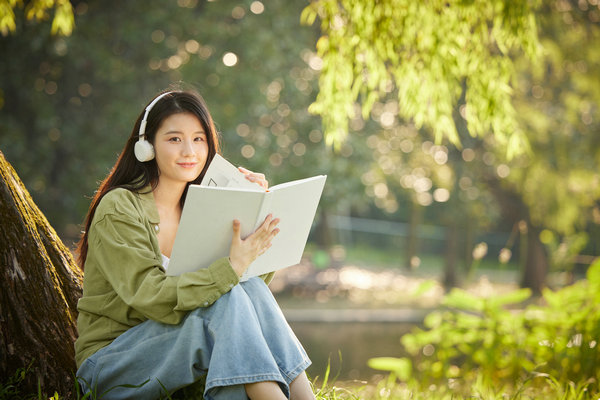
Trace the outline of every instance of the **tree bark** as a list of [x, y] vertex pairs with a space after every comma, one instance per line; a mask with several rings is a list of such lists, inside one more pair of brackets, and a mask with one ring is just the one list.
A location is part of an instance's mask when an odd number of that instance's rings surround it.
[[316, 228], [316, 235], [315, 240], [319, 247], [323, 249], [329, 249], [333, 246], [334, 242], [332, 229], [331, 229], [327, 212], [321, 207], [320, 213], [320, 217], [319, 222]]
[[412, 207], [409, 224], [409, 230], [407, 240], [407, 245], [405, 267], [408, 271], [416, 269], [415, 260], [418, 255], [419, 243], [419, 229], [422, 221], [423, 211], [423, 207], [414, 200], [411, 204]]
[[475, 239], [473, 219], [468, 217], [465, 222], [464, 231], [464, 243], [463, 247], [464, 253], [464, 269], [469, 277], [470, 277], [473, 270], [473, 261], [474, 263], [473, 254], [473, 249], [475, 245]]
[[537, 295], [541, 294], [542, 290], [545, 286], [545, 282], [548, 271], [548, 257], [544, 246], [539, 237], [540, 229], [537, 228], [528, 223], [526, 232], [524, 233], [527, 237], [526, 244], [525, 268], [523, 268], [523, 273], [521, 285], [523, 287], [529, 288]]
[[539, 236], [541, 229], [533, 224], [529, 212], [529, 208], [517, 191], [502, 186], [497, 178], [488, 178], [486, 182], [494, 195], [497, 199], [501, 207], [504, 218], [512, 223], [518, 223], [520, 227], [520, 246], [519, 250], [522, 273], [521, 286], [525, 288], [530, 288], [534, 294], [539, 294], [546, 285], [546, 281], [549, 263], [548, 255], [544, 246], [540, 241]]
[[457, 275], [457, 262], [459, 257], [458, 252], [459, 252], [458, 239], [458, 229], [455, 222], [451, 222], [446, 231], [446, 245], [444, 269], [444, 273], [443, 284], [445, 289], [449, 290], [457, 286], [458, 282]]
[[71, 253], [63, 244], [45, 217], [35, 204], [14, 170], [0, 150], [0, 260], [2, 267], [0, 274], [2, 290], [0, 294], [0, 373], [2, 377], [12, 376], [18, 368], [25, 368], [32, 363], [31, 372], [27, 374], [20, 388], [36, 394], [39, 382], [43, 393], [58, 393], [68, 398], [75, 389], [74, 377], [76, 369], [73, 344], [77, 335], [76, 324], [76, 305], [82, 291], [83, 273], [76, 265]]

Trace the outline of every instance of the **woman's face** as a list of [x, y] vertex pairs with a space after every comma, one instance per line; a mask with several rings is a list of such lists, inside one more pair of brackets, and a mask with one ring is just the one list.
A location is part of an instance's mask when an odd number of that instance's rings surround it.
[[183, 184], [195, 180], [200, 174], [203, 169], [207, 159], [209, 150], [206, 134], [198, 118], [190, 113], [178, 113], [165, 118], [158, 129], [154, 141], [155, 156], [159, 172], [159, 184], [172, 183], [179, 183]]

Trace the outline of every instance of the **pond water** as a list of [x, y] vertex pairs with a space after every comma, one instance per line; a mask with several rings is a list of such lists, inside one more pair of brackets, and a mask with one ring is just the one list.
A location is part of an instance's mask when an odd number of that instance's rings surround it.
[[331, 368], [330, 379], [336, 376], [338, 380], [370, 380], [373, 376], [382, 373], [367, 367], [368, 358], [385, 356], [398, 357], [405, 356], [400, 341], [401, 336], [417, 325], [413, 323], [399, 322], [295, 322], [291, 321], [290, 325], [305, 348], [313, 363], [307, 372], [311, 379], [324, 376], [328, 363]]

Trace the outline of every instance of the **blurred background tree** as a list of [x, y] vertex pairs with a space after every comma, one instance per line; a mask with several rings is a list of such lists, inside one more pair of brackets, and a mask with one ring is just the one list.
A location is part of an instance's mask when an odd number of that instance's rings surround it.
[[[318, 72], [308, 67], [312, 31], [298, 29], [300, 8], [291, 9], [284, 3], [273, 3], [267, 11], [260, 2], [249, 4], [232, 2], [228, 4], [181, 1], [167, 4], [73, 2], [78, 25], [75, 36], [67, 37], [51, 36], [44, 25], [34, 25], [23, 19], [18, 19], [20, 35], [1, 38], [2, 54], [11, 54], [11, 62], [2, 64], [2, 91], [7, 99], [2, 108], [2, 148], [53, 223], [63, 235], [74, 241], [78, 235], [78, 225], [89, 201], [81, 195], [90, 195], [114, 161], [144, 104], [160, 90], [175, 82], [183, 81], [200, 90], [210, 106], [224, 139], [224, 152], [232, 161], [265, 171], [275, 181], [295, 171], [298, 177], [325, 168], [327, 149], [319, 145], [321, 137], [317, 120], [306, 113], [306, 104], [314, 87], [313, 79]], [[295, 168], [304, 163], [305, 171]], [[137, 13], [142, 5], [147, 12]]]
[[[408, 190], [414, 203], [440, 211], [434, 218], [447, 227], [444, 281], [448, 287], [457, 284], [456, 263], [460, 246], [468, 269], [472, 263], [473, 230], [487, 229], [501, 220], [505, 228], [518, 234], [523, 272], [521, 284], [539, 293], [545, 283], [550, 262], [557, 269], [570, 270], [588, 243], [588, 232], [598, 230], [598, 171], [597, 132], [598, 60], [598, 3], [594, 1], [555, 1], [542, 4], [528, 1], [487, 1], [418, 3], [395, 0], [372, 2], [323, 0], [313, 2], [304, 10], [303, 21], [310, 25], [319, 17], [322, 34], [316, 46], [323, 65], [319, 80], [320, 92], [310, 110], [322, 116], [327, 142], [340, 144], [347, 136], [349, 121], [359, 118], [378, 122], [380, 133], [368, 137], [379, 167], [371, 171], [369, 184], [378, 207], [394, 212], [402, 189]], [[504, 247], [498, 255], [503, 263], [511, 258], [513, 248]], [[414, 241], [409, 236], [408, 253], [410, 263]], [[516, 239], [513, 234], [506, 246], [513, 247]], [[419, 221], [418, 214], [412, 213], [413, 221]]]
[[[338, 216], [362, 217], [406, 223], [406, 232], [395, 232], [394, 246], [405, 249], [400, 266], [417, 268], [424, 253], [439, 253], [445, 260], [444, 281], [451, 287], [476, 268], [479, 257], [511, 259], [523, 264], [523, 284], [537, 290], [544, 285], [548, 268], [567, 270], [586, 260], [580, 254], [597, 254], [598, 206], [597, 144], [598, 64], [597, 50], [598, 6], [592, 1], [559, 0], [543, 4], [524, 0], [422, 3], [349, 1], [284, 2], [234, 1], [119, 2], [110, 0], [100, 3], [81, 1], [47, 3], [47, 20], [35, 24], [26, 17], [35, 2], [2, 2], [3, 10], [13, 10], [14, 26], [2, 21], [6, 35], [0, 38], [0, 53], [9, 56], [0, 63], [0, 147], [68, 246], [75, 242], [96, 183], [108, 173], [144, 104], [158, 92], [174, 83], [196, 87], [204, 96], [223, 135], [224, 155], [235, 163], [266, 172], [272, 183], [322, 173], [330, 175], [313, 238], [325, 250], [341, 241]], [[51, 16], [71, 4], [77, 26], [70, 36], [53, 35]], [[423, 241], [424, 230], [436, 224], [436, 243]], [[383, 244], [384, 240], [373, 238], [370, 243]], [[335, 151], [324, 142], [337, 143]]]

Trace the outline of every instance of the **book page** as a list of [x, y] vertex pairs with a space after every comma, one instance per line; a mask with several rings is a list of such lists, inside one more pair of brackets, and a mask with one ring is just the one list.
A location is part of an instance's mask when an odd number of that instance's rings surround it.
[[243, 173], [238, 170], [235, 166], [218, 154], [216, 154], [209, 166], [202, 180], [201, 185], [208, 187], [225, 187], [265, 191], [262, 187], [256, 183], [248, 181]]
[[242, 279], [276, 270], [299, 263], [301, 260], [327, 176], [317, 176], [311, 178], [295, 181], [288, 184], [275, 186], [266, 193], [267, 199], [263, 204], [267, 205], [263, 212], [265, 216], [270, 213], [276, 218], [280, 219], [278, 226], [280, 233], [273, 239], [271, 248], [253, 262]]
[[265, 192], [261, 191], [251, 191], [226, 188], [202, 187], [198, 185], [190, 185], [175, 241], [167, 274], [176, 275], [206, 267], [219, 258], [228, 256], [233, 232], [232, 224], [234, 219], [238, 219], [241, 223], [241, 237], [245, 238], [253, 232]]
[[299, 185], [304, 183], [304, 182], [317, 180], [322, 178], [323, 177], [327, 177], [323, 175], [317, 175], [319, 176], [315, 176], [307, 178], [290, 181], [282, 183], [272, 186], [267, 190], [270, 191], [277, 191], [289, 186], [294, 186]]

